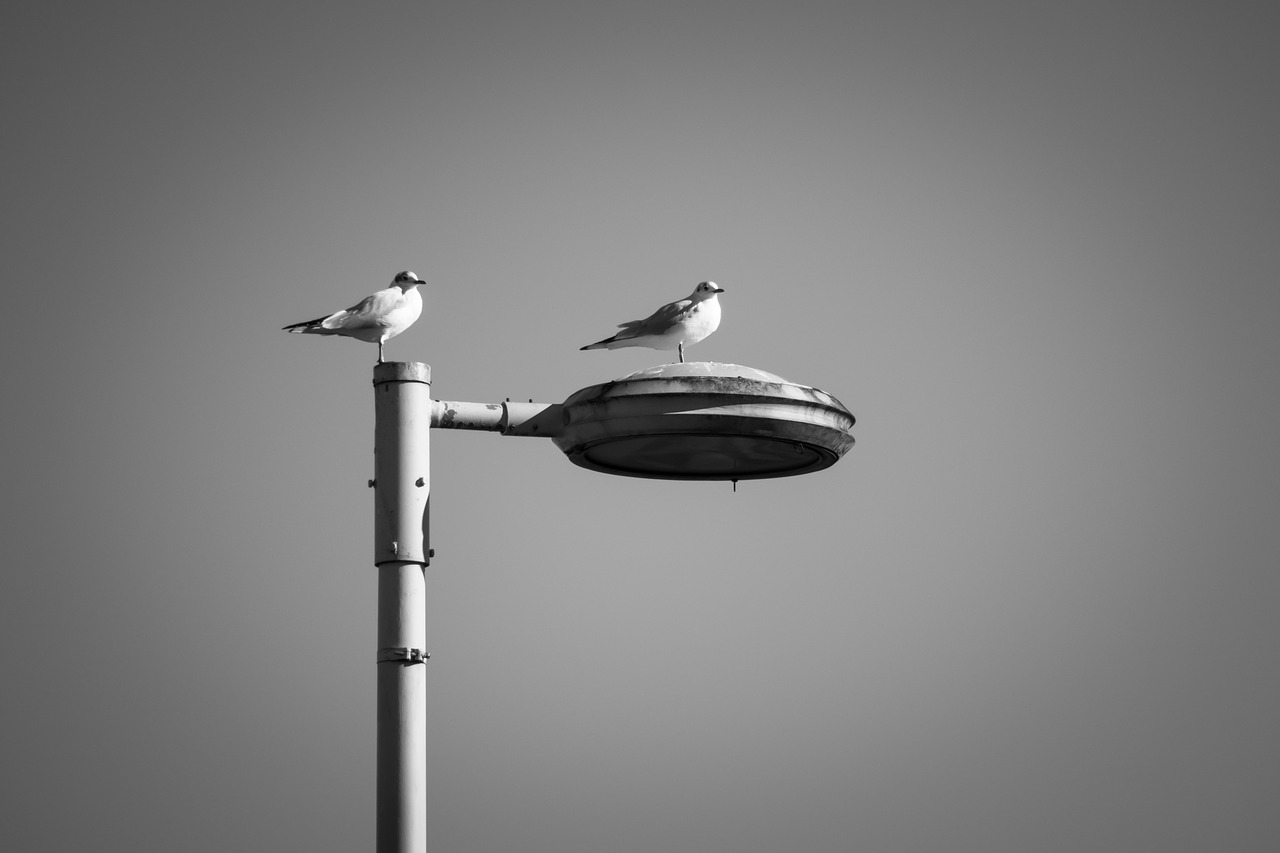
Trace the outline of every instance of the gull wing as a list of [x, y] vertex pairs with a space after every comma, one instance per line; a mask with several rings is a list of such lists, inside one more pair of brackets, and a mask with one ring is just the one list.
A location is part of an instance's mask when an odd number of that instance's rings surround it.
[[643, 334], [659, 334], [687, 317], [688, 311], [693, 304], [693, 300], [685, 299], [662, 306], [645, 319], [629, 321], [618, 326], [622, 331], [615, 335], [615, 339], [625, 339]]
[[348, 331], [371, 328], [379, 328], [388, 325], [388, 315], [403, 302], [403, 292], [393, 287], [373, 294], [350, 308], [337, 312], [322, 320], [320, 324], [324, 329]]

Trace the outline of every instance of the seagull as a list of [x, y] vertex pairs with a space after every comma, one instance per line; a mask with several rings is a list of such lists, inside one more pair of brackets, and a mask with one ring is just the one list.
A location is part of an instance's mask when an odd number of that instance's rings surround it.
[[350, 308], [313, 320], [282, 327], [289, 333], [345, 336], [368, 342], [376, 342], [379, 348], [378, 363], [383, 363], [383, 346], [385, 342], [407, 330], [421, 315], [423, 304], [417, 287], [424, 282], [412, 271], [402, 271], [395, 276], [390, 287], [373, 294]]
[[721, 311], [717, 296], [725, 291], [713, 282], [707, 281], [698, 284], [690, 297], [664, 305], [647, 318], [619, 324], [620, 331], [611, 337], [585, 346], [580, 350], [601, 349], [613, 349], [625, 347], [643, 347], [661, 350], [678, 349], [680, 362], [684, 362], [683, 346], [699, 342], [715, 331], [720, 323]]

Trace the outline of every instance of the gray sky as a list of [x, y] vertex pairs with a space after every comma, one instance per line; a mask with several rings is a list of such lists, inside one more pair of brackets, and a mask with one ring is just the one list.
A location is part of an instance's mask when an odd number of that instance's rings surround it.
[[789, 3], [25, 4], [6, 13], [3, 227], [7, 292], [3, 595], [3, 844], [8, 850], [355, 850], [373, 845], [374, 662], [371, 345], [285, 335], [279, 327], [346, 306], [410, 268], [429, 280], [425, 318], [386, 348], [389, 359], [429, 362], [438, 399], [551, 401], [670, 358], [648, 350], [577, 351], [707, 278], [725, 287], [723, 327], [689, 356], [754, 366], [836, 394], [858, 417], [856, 448], [834, 468], [811, 476], [730, 486], [608, 478], [570, 466], [550, 442], [473, 433], [433, 434], [433, 564], [428, 571], [428, 846], [443, 853], [626, 851], [1271, 851], [1278, 848], [1280, 455], [1276, 443], [1280, 246], [1279, 15], [1260, 3]]

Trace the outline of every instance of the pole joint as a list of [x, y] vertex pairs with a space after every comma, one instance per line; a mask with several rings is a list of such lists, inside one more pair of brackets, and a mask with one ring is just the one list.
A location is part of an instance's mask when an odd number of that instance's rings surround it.
[[430, 657], [430, 653], [418, 648], [393, 647], [378, 649], [377, 664], [387, 663], [424, 664]]

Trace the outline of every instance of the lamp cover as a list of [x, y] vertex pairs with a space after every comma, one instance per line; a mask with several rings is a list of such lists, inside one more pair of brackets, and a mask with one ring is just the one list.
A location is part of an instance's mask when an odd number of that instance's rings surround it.
[[553, 441], [577, 465], [600, 472], [647, 478], [693, 480], [734, 480], [788, 476], [826, 469], [840, 459], [855, 442], [850, 432], [856, 418], [836, 398], [815, 388], [795, 383], [758, 369], [732, 364], [694, 362], [662, 365], [578, 391], [563, 402], [563, 428]]

